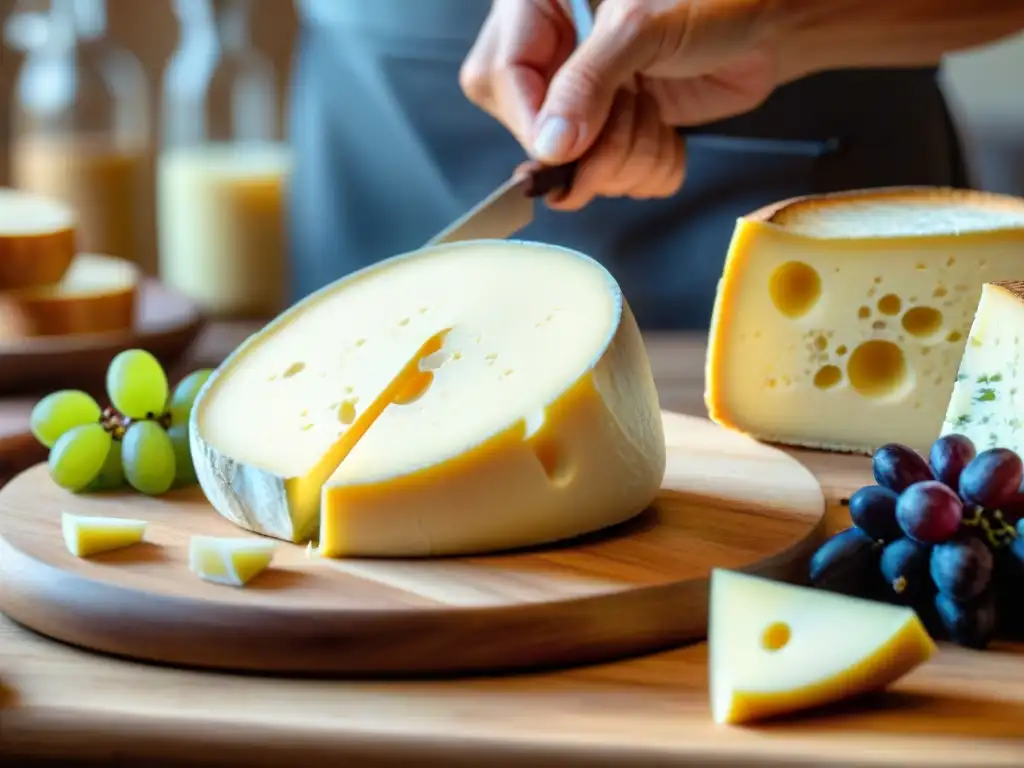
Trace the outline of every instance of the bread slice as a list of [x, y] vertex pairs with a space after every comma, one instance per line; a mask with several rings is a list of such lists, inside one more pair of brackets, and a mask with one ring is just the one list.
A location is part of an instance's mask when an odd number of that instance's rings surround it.
[[54, 283], [61, 279], [69, 267], [76, 253], [76, 229], [77, 218], [72, 208], [58, 201], [10, 188], [0, 188], [0, 291], [30, 288]]
[[767, 207], [738, 220], [718, 290], [709, 339], [705, 399], [711, 419], [764, 440], [808, 447], [867, 453], [888, 441], [900, 441], [925, 450], [939, 433], [983, 283], [1024, 278], [1024, 200], [1002, 195], [941, 188], [889, 188], [793, 199]]
[[34, 337], [130, 331], [133, 327], [138, 291], [142, 277], [138, 268], [127, 260], [96, 254], [80, 254], [74, 260], [62, 279], [53, 285], [0, 293], [0, 341], [11, 341]]

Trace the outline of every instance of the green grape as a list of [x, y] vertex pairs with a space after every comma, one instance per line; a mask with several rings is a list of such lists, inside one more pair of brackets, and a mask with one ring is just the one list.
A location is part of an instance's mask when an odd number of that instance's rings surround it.
[[191, 455], [187, 424], [178, 424], [171, 427], [167, 433], [174, 450], [176, 473], [174, 484], [177, 488], [193, 485], [198, 482]]
[[104, 463], [97, 475], [87, 487], [88, 491], [109, 491], [118, 489], [124, 486], [125, 480], [122, 464], [122, 445], [120, 441], [113, 440]]
[[175, 456], [173, 447], [165, 430], [156, 421], [146, 421], [134, 422], [126, 431], [122, 441], [122, 462], [126, 479], [133, 488], [147, 495], [159, 495], [170, 489], [175, 475]]
[[60, 390], [45, 397], [36, 404], [31, 413], [30, 426], [31, 431], [38, 441], [48, 448], [52, 448], [59, 438], [66, 432], [74, 427], [100, 422], [101, 408], [91, 396], [81, 390]]
[[157, 359], [150, 353], [141, 349], [131, 349], [119, 353], [111, 362], [107, 372], [106, 380], [107, 392], [114, 407], [122, 414], [132, 419], [145, 419], [149, 414], [160, 415], [168, 397], [168, 384], [165, 372]]
[[51, 477], [57, 485], [71, 491], [79, 491], [85, 488], [99, 473], [104, 465], [112, 443], [112, 437], [99, 423], [76, 426], [61, 435], [51, 449], [48, 460]]
[[212, 369], [200, 369], [193, 372], [179, 382], [172, 395], [167, 409], [172, 415], [171, 425], [187, 424], [188, 418], [194, 402], [200, 390], [212, 373]]

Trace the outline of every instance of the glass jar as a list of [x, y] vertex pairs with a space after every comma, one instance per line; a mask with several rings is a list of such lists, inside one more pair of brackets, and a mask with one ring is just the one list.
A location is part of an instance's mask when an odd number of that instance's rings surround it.
[[271, 317], [287, 305], [288, 283], [286, 216], [286, 185], [291, 171], [291, 153], [281, 134], [276, 74], [269, 60], [254, 49], [248, 32], [253, 0], [175, 0], [174, 7], [181, 24], [181, 42], [164, 73], [163, 142], [158, 164], [158, 224], [161, 279], [196, 302], [204, 312], [213, 317]]
[[134, 55], [106, 40], [106, 0], [19, 0], [4, 29], [8, 44], [26, 53], [17, 77], [12, 112], [11, 166], [13, 186], [63, 200], [76, 209], [79, 219], [77, 234], [78, 251], [112, 255], [131, 260], [150, 272], [155, 271], [155, 249], [144, 231], [147, 224], [152, 225], [152, 200], [149, 138], [148, 91], [142, 67]]

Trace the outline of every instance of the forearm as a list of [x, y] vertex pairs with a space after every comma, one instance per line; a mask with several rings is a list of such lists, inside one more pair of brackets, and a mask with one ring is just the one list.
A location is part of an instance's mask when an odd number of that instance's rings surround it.
[[781, 79], [786, 80], [817, 71], [840, 68], [929, 65], [937, 63], [944, 54], [990, 42], [1024, 29], [1024, 0], [772, 0], [776, 3], [778, 58]]

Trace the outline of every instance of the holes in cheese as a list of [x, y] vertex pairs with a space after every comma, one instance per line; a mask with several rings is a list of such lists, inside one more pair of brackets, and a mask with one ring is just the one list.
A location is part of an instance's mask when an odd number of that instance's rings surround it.
[[784, 583], [732, 571], [716, 570], [712, 574], [709, 607], [709, 681], [712, 716], [718, 724], [738, 724], [796, 712], [884, 688], [930, 658], [938, 650], [912, 609]]
[[146, 521], [120, 518], [75, 515], [64, 512], [62, 516], [62, 536], [69, 552], [78, 557], [85, 557], [124, 548], [142, 541], [147, 525]]
[[[1021, 278], [1021, 254], [1024, 250], [1024, 200], [985, 193], [939, 189], [894, 189], [861, 191], [786, 201], [751, 214], [737, 223], [717, 295], [709, 342], [706, 401], [711, 419], [764, 440], [802, 446], [869, 453], [886, 442], [898, 441], [925, 451], [938, 435], [983, 282]], [[805, 287], [779, 290], [780, 276], [789, 274], [788, 285]], [[812, 342], [823, 335], [829, 342], [824, 348]]]
[[[490, 551], [558, 540], [618, 523], [642, 511], [656, 495], [664, 473], [665, 449], [657, 396], [640, 333], [610, 274], [592, 260], [564, 249], [532, 244], [488, 241], [445, 246], [396, 257], [335, 283], [297, 305], [240, 348], [210, 380], [195, 407], [190, 429], [198, 478], [215, 509], [241, 526], [280, 538], [300, 540], [319, 531], [319, 551], [326, 556], [406, 556]], [[357, 398], [355, 421], [347, 431], [341, 413], [345, 398]], [[294, 360], [305, 361], [305, 369], [291, 378], [268, 380]], [[364, 422], [363, 402], [380, 411]], [[343, 451], [334, 446], [339, 436], [349, 435]]]
[[133, 326], [138, 288], [142, 275], [135, 265], [123, 259], [93, 254], [79, 254], [59, 281], [51, 285], [0, 293], [0, 340], [11, 340], [29, 337], [129, 331]]
[[58, 282], [67, 270], [75, 254], [75, 234], [76, 218], [71, 208], [59, 202], [15, 189], [0, 188], [0, 291], [37, 287]]

